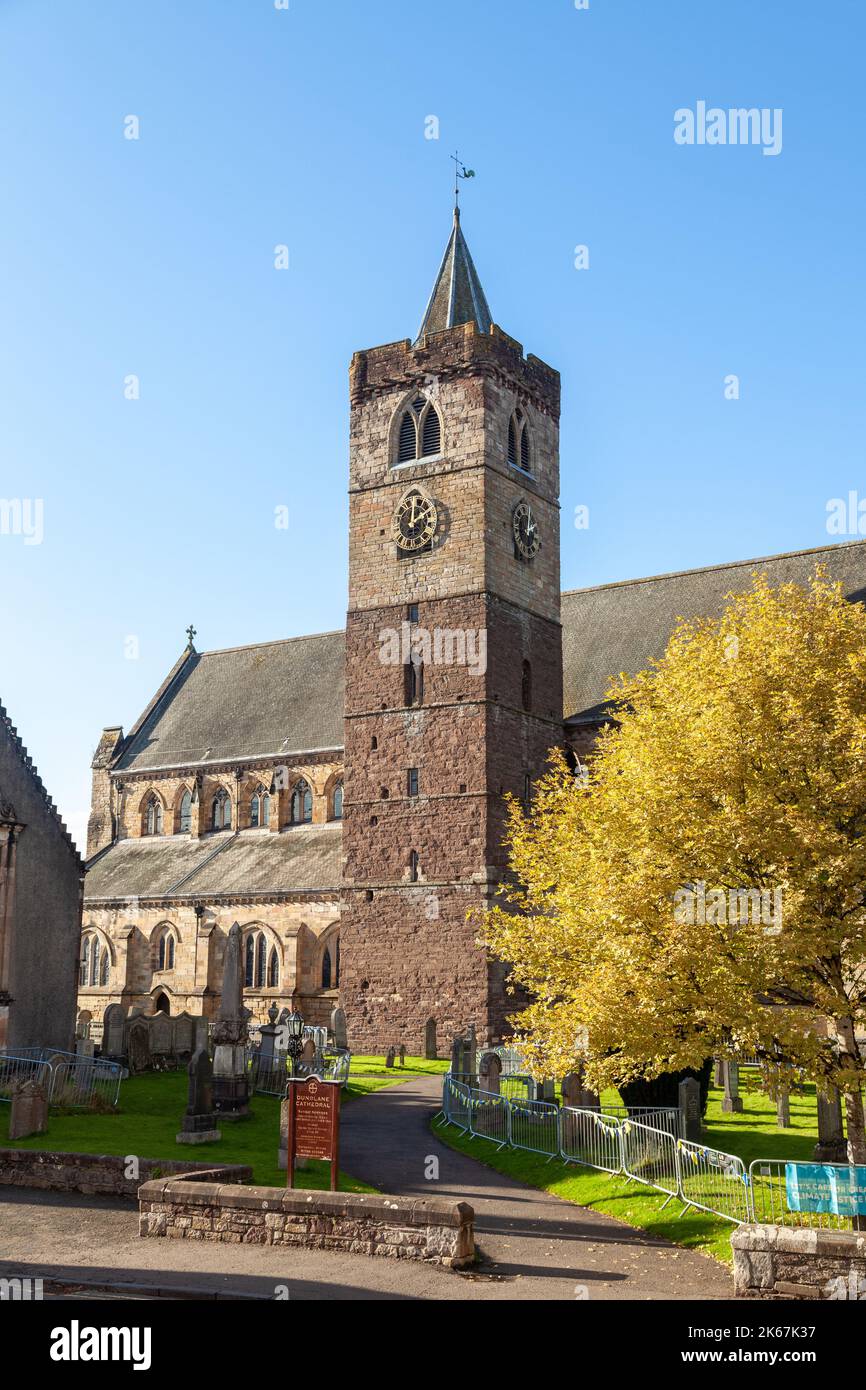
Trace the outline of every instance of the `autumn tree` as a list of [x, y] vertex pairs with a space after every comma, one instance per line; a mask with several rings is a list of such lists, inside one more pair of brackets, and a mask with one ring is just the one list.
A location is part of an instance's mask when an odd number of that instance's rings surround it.
[[511, 964], [514, 983], [530, 991], [532, 1003], [513, 1020], [540, 1069], [562, 1075], [581, 1056], [595, 1088], [699, 1065], [710, 1055], [758, 1055], [780, 1085], [799, 1073], [844, 1095], [850, 1159], [866, 1162], [862, 1092], [866, 1058], [866, 613], [818, 570], [808, 588], [789, 583], [773, 589], [757, 574], [750, 591], [730, 597], [721, 619], [678, 622], [662, 659], [634, 677], [621, 676], [610, 692], [615, 707], [584, 776], [575, 776], [560, 753], [537, 785], [531, 810], [510, 804], [509, 842], [514, 881], [507, 903], [484, 916], [482, 933], [493, 954]]

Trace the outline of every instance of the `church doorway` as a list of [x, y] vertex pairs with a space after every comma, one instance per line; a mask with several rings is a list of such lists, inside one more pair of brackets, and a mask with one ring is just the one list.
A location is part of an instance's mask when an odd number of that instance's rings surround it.
[[166, 994], [161, 992], [157, 997], [154, 1004], [154, 1012], [162, 1012], [166, 1014], [170, 1014], [170, 1004]]

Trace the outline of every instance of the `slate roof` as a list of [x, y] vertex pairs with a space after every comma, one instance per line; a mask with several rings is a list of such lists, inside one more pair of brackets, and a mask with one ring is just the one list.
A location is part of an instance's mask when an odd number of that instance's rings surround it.
[[343, 748], [345, 637], [341, 631], [198, 654], [190, 649], [130, 733], [112, 771], [142, 771], [236, 760], [246, 762], [299, 752]]
[[716, 617], [723, 610], [727, 593], [750, 588], [753, 572], [764, 573], [772, 585], [793, 581], [806, 584], [819, 563], [825, 565], [831, 579], [841, 582], [847, 598], [861, 602], [866, 598], [866, 541], [856, 541], [740, 562], [571, 591], [562, 594], [564, 689], [564, 715], [567, 720], [590, 722], [602, 716], [610, 679], [622, 672], [633, 674], [662, 655], [677, 618]]
[[489, 334], [492, 323], [492, 316], [460, 224], [459, 210], [455, 208], [453, 229], [416, 339], [473, 321], [482, 333]]
[[300, 827], [278, 834], [262, 831], [220, 832], [195, 840], [183, 835], [119, 840], [92, 861], [85, 882], [85, 901], [90, 904], [103, 900], [129, 897], [158, 898], [257, 894], [266, 895], [340, 888], [342, 834], [338, 825]]

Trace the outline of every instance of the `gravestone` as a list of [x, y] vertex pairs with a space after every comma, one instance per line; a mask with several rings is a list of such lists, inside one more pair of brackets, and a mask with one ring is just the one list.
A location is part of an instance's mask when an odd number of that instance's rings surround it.
[[155, 1057], [167, 1057], [172, 1051], [172, 1022], [167, 1014], [160, 1011], [148, 1019], [150, 1052]]
[[8, 1135], [9, 1141], [26, 1138], [30, 1135], [44, 1132], [48, 1127], [48, 1099], [46, 1087], [34, 1079], [16, 1083], [12, 1090], [11, 1107]]
[[85, 1059], [92, 1059], [95, 1054], [95, 1042], [88, 1038], [78, 1038], [75, 1042], [75, 1052], [78, 1057]]
[[478, 1077], [480, 1090], [500, 1094], [500, 1079], [502, 1068], [502, 1063], [498, 1054], [490, 1051], [484, 1053], [480, 1059]]
[[333, 1039], [333, 1044], [336, 1049], [343, 1050], [348, 1050], [347, 1021], [345, 1011], [340, 1007], [335, 1007], [330, 1016], [330, 1028]]
[[818, 1090], [817, 1105], [818, 1140], [814, 1150], [814, 1158], [817, 1162], [830, 1163], [844, 1163], [847, 1159], [847, 1146], [844, 1136], [840, 1095], [836, 1088], [828, 1086], [823, 1090]]
[[782, 1128], [787, 1128], [791, 1127], [790, 1107], [790, 1092], [786, 1089], [779, 1092], [776, 1101], [776, 1105], [777, 1125]]
[[586, 1087], [584, 1078], [583, 1067], [568, 1074], [563, 1078], [561, 1086], [562, 1102], [564, 1106], [582, 1109], [594, 1109], [599, 1108], [600, 1100], [597, 1093]]
[[182, 1128], [175, 1141], [181, 1144], [197, 1144], [215, 1142], [221, 1138], [220, 1130], [216, 1126], [216, 1118], [213, 1101], [213, 1074], [212, 1065], [206, 1049], [200, 1049], [193, 1054], [188, 1066], [189, 1084], [187, 1109], [182, 1120]]
[[195, 1050], [194, 1045], [194, 1020], [192, 1015], [182, 1012], [173, 1018], [173, 1050], [176, 1056], [182, 1057], [187, 1056], [191, 1057]]
[[724, 1091], [721, 1108], [724, 1113], [741, 1113], [743, 1109], [743, 1101], [739, 1094], [739, 1066], [735, 1061], [726, 1060], [723, 1064], [723, 1071]]
[[396, 1054], [396, 1050], [393, 1046], [389, 1047], [385, 1061], [386, 1068], [393, 1068]]
[[142, 1018], [136, 1018], [129, 1028], [127, 1038], [127, 1053], [129, 1070], [132, 1075], [150, 1069], [152, 1061], [149, 1038], [149, 1030], [147, 1022]]
[[300, 1062], [303, 1068], [307, 1071], [314, 1069], [317, 1061], [317, 1050], [315, 1042], [312, 1037], [308, 1037], [304, 1040], [300, 1056]]
[[103, 1021], [103, 1032], [102, 1053], [108, 1057], [120, 1057], [124, 1055], [124, 1036], [125, 1008], [119, 1004], [110, 1004], [105, 1011]]
[[232, 1121], [246, 1119], [249, 1115], [249, 1088], [245, 1046], [249, 1035], [243, 1008], [243, 979], [241, 955], [242, 930], [236, 921], [229, 931], [223, 966], [223, 987], [219, 1014], [214, 1029], [213, 1089], [214, 1107], [221, 1119]]
[[724, 1061], [720, 1058], [714, 1058], [713, 1082], [714, 1086], [721, 1088], [724, 1083]]
[[427, 1020], [425, 1027], [425, 1040], [424, 1055], [427, 1060], [436, 1060], [438, 1055], [437, 1046], [437, 1030], [436, 1019], [432, 1017]]
[[700, 1084], [695, 1077], [687, 1077], [679, 1083], [678, 1093], [681, 1135], [685, 1140], [696, 1143], [701, 1143], [702, 1125]]
[[535, 1083], [535, 1100], [550, 1103], [555, 1102], [555, 1082], [553, 1078], [546, 1078]]
[[406, 1049], [405, 1045], [401, 1044], [398, 1052], [399, 1064], [401, 1068], [405, 1068]]

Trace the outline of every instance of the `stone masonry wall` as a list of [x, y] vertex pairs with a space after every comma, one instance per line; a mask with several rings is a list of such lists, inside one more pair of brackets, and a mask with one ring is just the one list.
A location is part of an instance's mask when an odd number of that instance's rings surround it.
[[299, 1191], [265, 1187], [247, 1187], [182, 1181], [147, 1182], [139, 1191], [140, 1236], [301, 1248], [419, 1260], [455, 1268], [471, 1262], [474, 1255], [474, 1210], [465, 1203], [436, 1199], [423, 1200], [378, 1195]]
[[135, 1199], [140, 1185], [162, 1174], [183, 1174], [188, 1182], [194, 1174], [208, 1179], [242, 1183], [251, 1180], [253, 1170], [246, 1165], [226, 1164], [206, 1168], [202, 1163], [177, 1160], [139, 1158], [138, 1175], [133, 1178], [126, 1177], [127, 1159], [120, 1156], [4, 1148], [0, 1150], [0, 1185], [69, 1192], [118, 1196]]
[[736, 1296], [760, 1298], [866, 1300], [866, 1233], [763, 1225], [746, 1225], [738, 1228], [731, 1237]]

